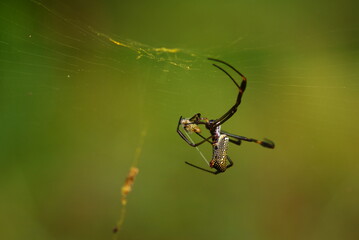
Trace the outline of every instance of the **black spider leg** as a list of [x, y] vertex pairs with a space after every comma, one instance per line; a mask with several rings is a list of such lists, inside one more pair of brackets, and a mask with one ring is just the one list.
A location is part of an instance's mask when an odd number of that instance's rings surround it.
[[[216, 175], [217, 174], [221, 173], [222, 171], [219, 170], [215, 171], [211, 171], [207, 169], [197, 166], [186, 161], [185, 162], [185, 163], [191, 166], [204, 171], [207, 172], [211, 173]], [[226, 168], [228, 169], [229, 168], [233, 166], [233, 162], [227, 154], [227, 159], [229, 163]]]
[[218, 170], [216, 171], [211, 171], [207, 169], [197, 166], [186, 161], [185, 160], [186, 165], [187, 163], [188, 165], [193, 167], [204, 171], [207, 172], [217, 175], [215, 174], [218, 174], [222, 172]]
[[227, 159], [229, 163], [226, 168], [228, 169], [229, 168], [233, 166], [233, 162], [227, 154]]
[[196, 134], [206, 141], [212, 145], [213, 145], [213, 142], [208, 139], [213, 138], [213, 135], [210, 136], [206, 138], [202, 135], [199, 133], [195, 132], [195, 134]]
[[[179, 120], [177, 128], [177, 132], [181, 137], [181, 138], [187, 142], [187, 144], [188, 144], [193, 147], [196, 147], [204, 143], [205, 142], [210, 142], [208, 143], [212, 144], [212, 142], [208, 140], [213, 137], [211, 136], [210, 136], [207, 138], [206, 138], [200, 134], [199, 133], [195, 133], [198, 135], [204, 139], [204, 140], [200, 141], [202, 142], [196, 143], [196, 144], [192, 142], [181, 132], [180, 128], [182, 117], [182, 115]], [[202, 122], [201, 122], [197, 122], [194, 124], [206, 124]]]
[[270, 140], [265, 138], [263, 141], [251, 138], [243, 137], [245, 136], [240, 136], [223, 131], [221, 131], [221, 134], [224, 134], [230, 137], [229, 141], [235, 144], [240, 145], [241, 143], [241, 141], [253, 142], [259, 144], [264, 147], [268, 148], [272, 148], [272, 150], [275, 146], [274, 142]]
[[234, 67], [227, 63], [221, 60], [210, 58], [207, 59], [215, 61], [222, 63], [226, 65], [232, 69], [238, 74], [242, 77], [242, 81], [240, 86], [229, 73], [219, 66], [215, 64], [213, 64], [213, 65], [225, 73], [235, 84], [238, 87], [239, 91], [236, 102], [233, 107], [222, 116], [214, 121], [213, 126], [215, 127], [222, 124], [226, 121], [231, 117], [232, 117], [237, 110], [238, 106], [240, 105], [242, 96], [246, 88], [246, 85], [247, 81], [246, 77], [237, 70]]

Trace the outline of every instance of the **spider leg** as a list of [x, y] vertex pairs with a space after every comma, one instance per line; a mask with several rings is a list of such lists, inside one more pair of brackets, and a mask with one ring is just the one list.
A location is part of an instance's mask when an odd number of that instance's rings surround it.
[[191, 142], [181, 131], [180, 128], [182, 117], [182, 115], [179, 120], [177, 128], [177, 132], [181, 137], [181, 138], [187, 142], [187, 144], [188, 144], [193, 147], [196, 147], [204, 143], [205, 142], [207, 142], [212, 143], [208, 140], [213, 137], [211, 136], [207, 138], [204, 137], [198, 133], [196, 133], [204, 139], [204, 140], [200, 141], [202, 142], [196, 143], [197, 144]]
[[[211, 171], [207, 169], [200, 167], [197, 166], [186, 161], [185, 162], [185, 163], [191, 166], [204, 171], [217, 175], [215, 174], [218, 174], [222, 172], [218, 170], [216, 171]], [[233, 162], [227, 154], [227, 159], [229, 163], [226, 167], [227, 169], [233, 166]]]
[[212, 64], [216, 67], [225, 73], [235, 84], [238, 87], [239, 91], [236, 102], [232, 108], [228, 111], [221, 117], [215, 120], [214, 125], [215, 126], [217, 126], [224, 123], [226, 121], [231, 117], [232, 117], [237, 110], [237, 107], [240, 105], [242, 96], [246, 88], [247, 78], [243, 75], [231, 65], [221, 60], [211, 58], [207, 58], [210, 60], [222, 63], [226, 65], [232, 69], [238, 74], [242, 77], [242, 81], [240, 86], [231, 75], [225, 70], [219, 66], [215, 64]]
[[227, 154], [227, 159], [229, 163], [227, 166], [227, 170], [228, 168], [233, 166], [233, 162]]
[[204, 168], [200, 167], [197, 166], [186, 161], [185, 162], [185, 163], [191, 166], [204, 171], [207, 172], [211, 173], [217, 175], [215, 174], [221, 173], [221, 172], [217, 170], [217, 171], [214, 172]]
[[208, 139], [212, 138], [212, 134], [210, 137], [206, 138], [202, 135], [200, 133], [194, 132], [203, 139], [205, 140], [212, 145], [214, 143]]
[[240, 136], [223, 131], [221, 131], [221, 134], [224, 134], [233, 139], [230, 139], [229, 141], [235, 144], [240, 145], [241, 143], [241, 141], [253, 142], [259, 144], [264, 147], [268, 148], [272, 148], [272, 150], [275, 146], [274, 142], [268, 139], [264, 138], [264, 140], [263, 141], [251, 138], [243, 137], [245, 136]]

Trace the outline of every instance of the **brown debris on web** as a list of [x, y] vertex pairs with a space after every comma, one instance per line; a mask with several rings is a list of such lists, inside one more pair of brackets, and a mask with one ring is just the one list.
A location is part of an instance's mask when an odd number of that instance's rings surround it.
[[135, 178], [139, 171], [140, 170], [136, 167], [131, 167], [129, 173], [121, 190], [121, 202], [122, 206], [125, 206], [127, 203], [127, 195], [131, 192], [132, 188], [133, 183], [134, 185]]
[[134, 183], [135, 179], [139, 172], [139, 168], [137, 167], [140, 156], [142, 151], [144, 140], [145, 137], [147, 133], [147, 129], [144, 129], [141, 133], [140, 140], [138, 145], [135, 151], [135, 155], [133, 163], [131, 167], [123, 185], [121, 189], [121, 203], [120, 216], [118, 221], [114, 229], [113, 230], [114, 236], [114, 240], [118, 239], [119, 231], [120, 231], [125, 219], [126, 212], [126, 208], [128, 201], [127, 199], [128, 195], [132, 190]]
[[[127, 195], [132, 191], [132, 187], [134, 183], [136, 175], [138, 174], [139, 170], [137, 167], [131, 167], [128, 175], [126, 178], [125, 182], [121, 189], [121, 211], [120, 218], [113, 231], [115, 234], [118, 232], [123, 224], [125, 217], [126, 208], [127, 202]], [[117, 235], [115, 235], [115, 238], [113, 239], [117, 239]]]
[[131, 40], [124, 40], [116, 39], [89, 26], [89, 31], [96, 35], [96, 36], [105, 40], [120, 47], [126, 48], [132, 51], [137, 55], [136, 59], [146, 58], [154, 60], [158, 62], [166, 62], [174, 66], [182, 68], [186, 70], [191, 70], [189, 63], [192, 61], [184, 61], [179, 59], [178, 54], [183, 54], [186, 58], [190, 57], [190, 58], [194, 59], [198, 56], [194, 53], [189, 52], [183, 49], [178, 48], [158, 47], [152, 47], [142, 43]]

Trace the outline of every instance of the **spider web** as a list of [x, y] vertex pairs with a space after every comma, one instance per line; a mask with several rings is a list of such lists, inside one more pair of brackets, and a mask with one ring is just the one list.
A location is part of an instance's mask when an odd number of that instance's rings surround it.
[[[289, 5], [279, 3], [241, 3], [230, 1], [220, 4], [201, 1], [189, 5], [186, 1], [176, 4], [163, 1], [139, 2], [108, 1], [104, 2], [23, 0], [19, 1], [1, 1], [0, 6], [0, 133], [0, 157], [2, 164], [2, 204], [0, 224], [6, 229], [4, 239], [23, 239], [35, 234], [40, 239], [62, 238], [85, 239], [109, 239], [118, 210], [119, 189], [134, 158], [133, 153], [140, 140], [141, 132], [147, 130], [146, 141], [141, 148], [141, 159], [137, 163], [140, 170], [133, 193], [129, 198], [127, 217], [122, 234], [127, 237], [156, 239], [181, 232], [183, 238], [230, 239], [237, 237], [267, 239], [274, 236], [285, 238], [295, 235], [304, 239], [352, 239], [359, 235], [354, 224], [359, 220], [357, 203], [359, 198], [358, 172], [359, 70], [358, 62], [359, 30], [353, 4], [340, 1], [325, 6], [299, 1]], [[242, 143], [241, 147], [231, 146], [228, 151], [235, 166], [217, 178], [185, 166], [184, 160], [206, 168], [199, 153], [181, 140], [174, 131], [179, 117], [190, 117], [199, 112], [210, 119], [219, 118], [234, 104], [238, 91], [231, 81], [208, 61], [207, 57], [222, 59], [234, 66], [248, 78], [248, 86], [237, 112], [223, 127], [224, 131], [259, 139], [266, 137], [277, 143], [273, 152], [251, 143]], [[224, 224], [215, 234], [202, 226], [204, 222], [220, 221]], [[209, 160], [212, 152], [210, 144], [202, 144], [199, 151]], [[162, 222], [169, 219], [159, 227], [147, 223]], [[213, 213], [219, 204], [224, 209]]]

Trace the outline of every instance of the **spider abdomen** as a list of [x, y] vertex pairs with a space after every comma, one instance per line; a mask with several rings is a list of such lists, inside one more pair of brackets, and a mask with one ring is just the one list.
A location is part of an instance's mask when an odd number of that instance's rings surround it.
[[213, 145], [213, 154], [212, 159], [210, 163], [210, 167], [217, 169], [219, 171], [224, 172], [227, 168], [227, 152], [228, 148], [229, 138], [227, 135], [223, 134], [221, 134], [218, 139]]

